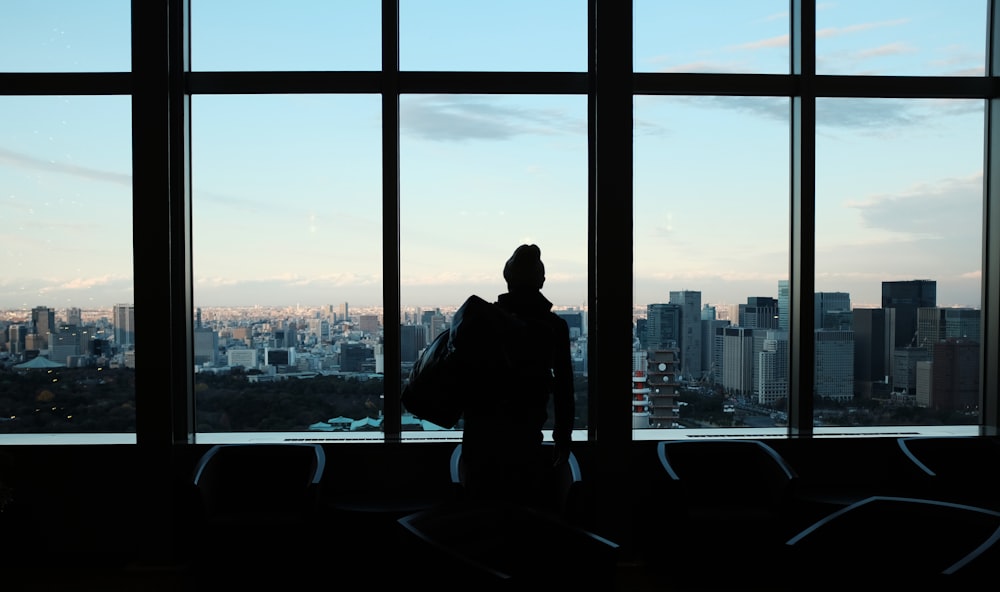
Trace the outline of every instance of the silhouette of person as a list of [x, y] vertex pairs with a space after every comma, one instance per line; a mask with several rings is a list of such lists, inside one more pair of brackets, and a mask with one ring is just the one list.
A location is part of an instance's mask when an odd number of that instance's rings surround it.
[[[519, 245], [505, 265], [502, 273], [509, 291], [499, 295], [495, 304], [525, 324], [527, 333], [519, 360], [522, 367], [501, 376], [491, 376], [476, 385], [476, 392], [468, 398], [465, 411], [462, 459], [466, 494], [471, 499], [500, 499], [524, 505], [540, 506], [545, 504], [543, 481], [552, 468], [568, 461], [575, 410], [569, 331], [566, 321], [551, 311], [552, 304], [540, 291], [546, 279], [538, 245]], [[554, 459], [544, 454], [542, 429], [547, 420], [550, 400], [553, 412]]]

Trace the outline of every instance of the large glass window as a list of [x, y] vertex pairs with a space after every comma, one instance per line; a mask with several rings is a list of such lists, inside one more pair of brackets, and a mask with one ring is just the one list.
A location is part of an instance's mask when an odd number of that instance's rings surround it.
[[683, 2], [656, 0], [634, 0], [634, 71], [640, 72], [788, 74], [790, 66], [788, 1], [784, 0], [725, 0], [714, 2], [711, 8]]
[[983, 76], [985, 67], [985, 55], [987, 0], [966, 0], [958, 3], [941, 0], [884, 0], [877, 2], [862, 0], [842, 0], [835, 3], [816, 3], [816, 69], [818, 74], [936, 76]]
[[[571, 326], [579, 430], [586, 427], [587, 395], [587, 174], [586, 105], [584, 97], [527, 95], [406, 95], [401, 100], [400, 178], [402, 335], [401, 356], [404, 378], [421, 350], [439, 332], [448, 328], [452, 313], [472, 293], [492, 302], [507, 289], [502, 274], [505, 262], [519, 244], [532, 243], [540, 247], [547, 274], [542, 292]], [[434, 426], [407, 421], [403, 429], [434, 430]]]
[[753, 97], [635, 97], [634, 274], [633, 427], [690, 429], [730, 427], [779, 428], [784, 425], [788, 394], [788, 328], [782, 289], [788, 273], [789, 100]]
[[0, 433], [135, 432], [135, 348], [132, 235], [133, 224], [130, 110], [129, 97], [30, 97], [0, 97], [0, 217], [3, 221], [4, 248], [0, 252], [0, 331], [0, 381]]
[[[772, 0], [693, 3], [634, 0], [631, 47], [618, 47], [602, 35], [628, 5], [610, 0], [494, 3], [436, 0], [419, 3], [195, 0], [173, 3], [183, 17], [131, 0], [91, 3], [51, 0], [0, 7], [0, 216], [6, 232], [0, 293], [0, 364], [5, 387], [0, 389], [0, 431], [133, 433], [144, 426], [181, 440], [191, 414], [198, 440], [324, 436], [396, 441], [399, 429], [415, 441], [419, 429], [398, 406], [399, 389], [421, 345], [448, 326], [450, 312], [472, 293], [491, 300], [504, 290], [501, 267], [518, 243], [540, 244], [548, 274], [543, 292], [572, 326], [579, 432], [599, 425], [591, 410], [632, 408], [633, 438], [670, 437], [730, 426], [778, 437], [793, 429], [856, 434], [871, 426], [996, 426], [978, 398], [996, 399], [994, 377], [979, 366], [979, 352], [997, 348], [981, 323], [995, 299], [982, 253], [992, 248], [988, 169], [983, 169], [992, 78], [986, 77], [989, 1], [800, 3]], [[151, 421], [134, 422], [135, 311], [167, 333], [149, 344], [152, 369], [169, 375], [171, 404], [150, 404]], [[632, 278], [632, 307], [599, 303], [597, 293]], [[792, 50], [814, 42], [816, 71], [790, 75]], [[625, 380], [625, 339], [591, 328], [624, 328], [633, 322], [631, 384]], [[606, 179], [629, 176], [634, 191], [607, 191]], [[603, 217], [623, 204], [634, 208], [629, 222]], [[631, 154], [621, 125], [632, 115]], [[31, 374], [44, 360], [65, 366]], [[677, 389], [652, 390], [652, 376]], [[613, 159], [602, 148], [611, 144], [623, 150]], [[791, 293], [804, 279], [811, 295]], [[398, 4], [396, 19], [380, 13]], [[815, 335], [790, 335], [803, 325]]]
[[399, 27], [400, 68], [405, 70], [458, 71], [587, 71], [587, 0], [552, 0], [545, 2], [530, 0], [511, 0], [503, 2], [469, 2], [462, 0], [423, 0], [419, 2], [400, 2]]
[[817, 103], [817, 221], [816, 241], [815, 360], [815, 423], [819, 426], [975, 424], [978, 420], [983, 194], [983, 101], [960, 100], [823, 99]]
[[191, 0], [191, 49], [192, 68], [196, 71], [277, 71], [378, 70], [381, 65], [380, 2], [324, 2], [296, 0], [277, 3], [271, 0]]
[[31, 2], [6, 2], [0, 9], [0, 72], [126, 72], [131, 70], [130, 33], [130, 0], [103, 0], [99, 2], [82, 2], [75, 0], [46, 0]]
[[202, 442], [219, 432], [351, 432], [365, 436], [379, 432], [382, 418], [381, 339], [382, 278], [380, 100], [370, 95], [291, 95], [237, 96], [195, 96], [192, 106], [192, 194], [195, 350], [196, 428]]

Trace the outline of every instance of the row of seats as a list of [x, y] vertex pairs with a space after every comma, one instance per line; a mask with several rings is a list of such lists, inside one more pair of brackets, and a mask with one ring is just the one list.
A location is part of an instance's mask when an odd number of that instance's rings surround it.
[[656, 499], [674, 500], [673, 537], [657, 532], [643, 540], [649, 565], [671, 565], [663, 580], [693, 583], [715, 580], [728, 582], [771, 580], [772, 589], [780, 589], [783, 583], [807, 581], [839, 589], [859, 582], [886, 581], [927, 585], [938, 579], [955, 584], [957, 580], [977, 581], [1000, 555], [1000, 447], [995, 439], [955, 437], [907, 437], [896, 440], [903, 457], [912, 465], [914, 479], [901, 488], [907, 495], [890, 495], [877, 491], [859, 492], [855, 498], [828, 498], [800, 489], [801, 480], [792, 466], [772, 447], [758, 440], [665, 441], [658, 443], [657, 454], [666, 475]]
[[[646, 568], [666, 587], [683, 580], [695, 588], [699, 583], [774, 580], [772, 588], [823, 573], [824, 581], [844, 583], [876, 577], [927, 582], [929, 578], [977, 578], [983, 566], [997, 557], [1000, 537], [1000, 448], [994, 438], [899, 438], [899, 451], [920, 477], [905, 497], [873, 492], [830, 504], [801, 494], [797, 472], [774, 448], [759, 440], [718, 439], [663, 441], [656, 446], [662, 473], [638, 523], [651, 526], [636, 534]], [[471, 504], [462, 498], [461, 445], [457, 445], [449, 461], [454, 497], [425, 507], [404, 507], [390, 517], [397, 526], [399, 568], [404, 572], [465, 574], [454, 580], [457, 585], [504, 589], [521, 585], [526, 577], [533, 583], [577, 583], [610, 590], [619, 553], [618, 544], [581, 527], [585, 510], [584, 477], [575, 455], [550, 478], [551, 500], [544, 508], [528, 509], [499, 504]], [[201, 557], [212, 557], [212, 572], [227, 580], [246, 571], [238, 565], [307, 565], [320, 561], [313, 538], [324, 525], [320, 490], [326, 462], [324, 448], [316, 443], [231, 445], [213, 446], [198, 462], [193, 479], [202, 517], [197, 526]], [[215, 560], [239, 547], [231, 565]], [[372, 549], [378, 558], [385, 558], [384, 550]]]

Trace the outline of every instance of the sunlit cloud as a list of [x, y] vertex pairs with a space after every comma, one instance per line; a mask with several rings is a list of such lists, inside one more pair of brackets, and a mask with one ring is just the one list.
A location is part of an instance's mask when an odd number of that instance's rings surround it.
[[130, 174], [117, 173], [73, 164], [57, 162], [40, 158], [16, 151], [0, 148], [0, 163], [16, 168], [41, 172], [67, 175], [94, 181], [107, 182], [132, 187], [132, 178]]

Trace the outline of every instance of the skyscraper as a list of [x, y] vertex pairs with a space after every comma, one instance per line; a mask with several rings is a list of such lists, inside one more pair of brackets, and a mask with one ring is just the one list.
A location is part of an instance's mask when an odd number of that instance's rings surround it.
[[115, 347], [117, 351], [122, 352], [134, 349], [135, 345], [135, 334], [134, 330], [135, 316], [134, 305], [126, 304], [116, 304], [113, 308], [113, 316]]
[[788, 396], [789, 362], [788, 335], [787, 331], [774, 330], [767, 331], [762, 347], [762, 351], [757, 355], [756, 390], [758, 403], [768, 405]]
[[31, 315], [32, 323], [32, 328], [31, 332], [37, 336], [40, 343], [40, 348], [47, 348], [48, 344], [49, 334], [56, 330], [55, 321], [55, 310], [45, 306], [37, 306], [32, 309]]
[[779, 329], [778, 303], [777, 299], [770, 297], [747, 297], [747, 303], [739, 305], [739, 326], [744, 327], [758, 329]]
[[885, 389], [888, 372], [887, 333], [885, 310], [880, 308], [854, 308], [852, 312], [852, 325], [854, 332], [854, 367], [855, 391], [858, 395], [868, 398], [881, 395], [880, 389]]
[[854, 396], [854, 340], [853, 331], [847, 330], [833, 330], [821, 329], [814, 332], [816, 336], [815, 359], [815, 393], [817, 397], [845, 402], [851, 401]]
[[843, 292], [816, 292], [814, 296], [814, 328], [819, 329], [850, 330], [851, 319], [851, 302], [849, 293]]
[[779, 280], [778, 285], [778, 328], [783, 331], [789, 331], [790, 325], [789, 307], [790, 305], [790, 289], [789, 280]]
[[910, 280], [906, 281], [882, 281], [882, 309], [895, 309], [895, 318], [893, 324], [893, 328], [895, 336], [892, 345], [897, 348], [914, 344], [917, 331], [917, 309], [923, 307], [936, 307], [936, 280]]
[[680, 372], [686, 379], [696, 381], [702, 379], [702, 368], [701, 295], [700, 291], [682, 290], [684, 291], [670, 291], [669, 296], [669, 303], [680, 307], [680, 336], [679, 340]]
[[647, 305], [647, 316], [644, 336], [640, 336], [640, 341], [646, 350], [678, 349], [680, 344], [681, 322], [681, 308], [678, 304], [658, 303]]

